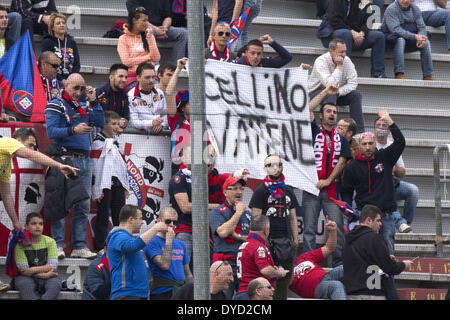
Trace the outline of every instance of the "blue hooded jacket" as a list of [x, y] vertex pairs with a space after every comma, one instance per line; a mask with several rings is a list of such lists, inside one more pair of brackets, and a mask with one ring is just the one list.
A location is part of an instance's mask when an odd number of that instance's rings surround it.
[[123, 296], [130, 296], [144, 298], [148, 298], [149, 292], [149, 276], [147, 266], [145, 262], [143, 249], [145, 248], [146, 244], [140, 237], [134, 238], [129, 232], [124, 229], [116, 226], [109, 234], [106, 240], [107, 244], [107, 255], [110, 267], [111, 283], [111, 299], [113, 300]]

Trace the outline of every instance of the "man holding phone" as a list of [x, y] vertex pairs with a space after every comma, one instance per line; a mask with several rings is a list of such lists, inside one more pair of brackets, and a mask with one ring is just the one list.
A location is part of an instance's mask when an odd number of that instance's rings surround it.
[[[95, 89], [91, 86], [86, 86], [83, 77], [79, 74], [73, 73], [65, 81], [65, 87], [60, 98], [56, 98], [50, 101], [45, 109], [45, 115], [47, 127], [47, 134], [57, 149], [61, 150], [63, 157], [70, 159], [74, 167], [79, 169], [78, 175], [88, 194], [91, 194], [92, 172], [91, 160], [89, 156], [90, 148], [90, 137], [93, 127], [103, 127], [105, 121], [102, 106], [97, 102]], [[72, 242], [73, 250], [71, 256], [82, 258], [95, 258], [96, 254], [88, 249], [86, 243], [86, 228], [88, 216], [90, 209], [90, 198], [74, 206], [72, 222]], [[65, 258], [64, 230], [65, 218], [51, 223], [52, 238], [57, 242], [59, 258]], [[80, 100], [85, 91], [88, 99], [88, 104]]]

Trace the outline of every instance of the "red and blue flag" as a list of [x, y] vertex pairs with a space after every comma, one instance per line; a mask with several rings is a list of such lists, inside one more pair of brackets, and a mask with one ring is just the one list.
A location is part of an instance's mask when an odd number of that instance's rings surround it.
[[348, 202], [337, 200], [332, 197], [328, 198], [333, 201], [338, 207], [344, 215], [345, 216], [347, 217], [350, 222], [353, 222], [359, 220], [359, 212], [347, 203]]
[[230, 23], [231, 33], [229, 41], [227, 43], [227, 47], [230, 47], [239, 37], [242, 33], [246, 23], [252, 7], [248, 7], [245, 12], [241, 13], [243, 14]]
[[32, 117], [32, 121], [37, 122], [45, 122], [44, 111], [47, 102], [42, 82], [30, 38], [28, 30], [9, 50], [0, 60], [0, 79], [1, 99], [3, 104], [3, 108], [23, 116]]

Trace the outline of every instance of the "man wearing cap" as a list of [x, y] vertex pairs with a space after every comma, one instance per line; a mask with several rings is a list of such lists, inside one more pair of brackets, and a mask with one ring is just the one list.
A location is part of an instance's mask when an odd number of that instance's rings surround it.
[[[268, 237], [269, 247], [276, 265], [279, 265], [288, 270], [292, 273], [294, 258], [297, 254], [298, 240], [298, 225], [296, 211], [298, 204], [297, 199], [293, 191], [292, 187], [285, 185], [283, 171], [283, 164], [279, 156], [269, 154], [264, 161], [264, 169], [266, 176], [254, 192], [249, 204], [253, 215], [263, 215], [268, 217], [270, 221], [270, 233]], [[287, 289], [290, 281], [290, 277], [286, 277], [277, 281], [275, 289], [275, 300], [287, 300]]]
[[320, 207], [322, 207], [324, 215], [331, 220], [336, 222], [338, 231], [337, 236], [337, 244], [336, 249], [333, 253], [333, 268], [343, 263], [341, 255], [344, 240], [343, 223], [343, 215], [338, 208], [330, 198], [336, 199], [337, 195], [336, 180], [344, 168], [348, 159], [352, 158], [350, 148], [347, 140], [339, 134], [335, 126], [337, 119], [337, 106], [330, 103], [321, 104], [319, 115], [321, 122], [319, 127], [314, 120], [314, 110], [319, 104], [325, 96], [335, 93], [338, 89], [334, 86], [328, 86], [310, 102], [310, 115], [314, 152], [315, 154], [318, 182], [316, 186], [319, 191], [319, 196], [303, 191], [302, 206], [302, 210], [304, 225], [304, 231], [303, 252], [305, 253], [316, 249], [316, 234]]
[[234, 278], [234, 282], [229, 287], [227, 291], [228, 298], [231, 299], [233, 295], [239, 288], [239, 282], [237, 276], [237, 265], [236, 260], [240, 245], [247, 240], [247, 236], [250, 228], [250, 222], [253, 216], [242, 201], [243, 195], [243, 190], [246, 183], [244, 179], [238, 177], [230, 176], [224, 181], [223, 188], [226, 200], [223, 204], [210, 211], [210, 227], [214, 242], [213, 255], [212, 262], [219, 260], [228, 260], [232, 267]]
[[353, 191], [356, 191], [355, 201], [358, 210], [362, 210], [363, 207], [368, 204], [377, 206], [382, 212], [381, 217], [382, 227], [381, 225], [380, 233], [384, 238], [387, 243], [390, 255], [394, 254], [395, 250], [394, 246], [395, 242], [395, 220], [398, 212], [395, 197], [395, 192], [392, 177], [393, 168], [397, 162], [405, 147], [405, 139], [401, 131], [391, 118], [388, 112], [384, 110], [381, 110], [377, 113], [381, 120], [387, 124], [393, 138], [394, 142], [385, 149], [377, 150], [375, 135], [371, 132], [365, 132], [361, 134], [359, 142], [360, 146], [360, 153], [358, 153], [356, 159], [349, 164], [346, 168], [342, 184], [342, 189], [341, 193], [343, 201], [351, 203], [353, 196]]

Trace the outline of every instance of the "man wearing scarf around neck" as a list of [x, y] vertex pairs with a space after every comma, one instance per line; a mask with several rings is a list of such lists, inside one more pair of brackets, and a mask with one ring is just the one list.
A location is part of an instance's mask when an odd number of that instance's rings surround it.
[[221, 22], [215, 26], [214, 30], [212, 34], [212, 41], [209, 47], [205, 49], [205, 59], [213, 59], [221, 61], [230, 62], [236, 59], [236, 55], [227, 47], [227, 43], [230, 39], [231, 31], [230, 27], [226, 22]]
[[279, 279], [276, 283], [274, 297], [275, 300], [287, 300], [287, 290], [291, 277], [293, 266], [293, 258], [297, 255], [298, 241], [298, 228], [296, 212], [296, 208], [298, 204], [295, 194], [290, 186], [285, 185], [283, 171], [283, 164], [279, 156], [269, 154], [264, 161], [264, 169], [266, 176], [263, 181], [254, 192], [250, 201], [249, 205], [254, 216], [261, 215], [268, 216], [270, 221], [270, 233], [268, 237], [268, 246], [272, 254], [275, 264], [281, 266], [285, 269], [290, 271], [289, 276]]
[[[47, 127], [47, 135], [51, 139], [53, 144], [64, 148], [64, 156], [71, 159], [73, 166], [80, 169], [77, 175], [85, 188], [88, 194], [91, 194], [92, 174], [92, 165], [89, 157], [90, 147], [90, 137], [93, 127], [103, 127], [105, 122], [102, 106], [97, 102], [95, 89], [90, 86], [86, 87], [83, 77], [79, 74], [74, 73], [69, 76], [64, 83], [65, 89], [62, 93], [62, 97], [51, 100], [45, 108], [45, 116]], [[91, 258], [95, 258], [96, 254], [87, 249], [86, 240], [86, 228], [90, 206], [90, 198], [78, 203], [74, 206], [72, 222], [72, 247], [73, 245], [72, 257]], [[53, 222], [51, 226], [52, 236], [56, 241], [58, 248], [58, 257], [62, 258], [65, 257], [63, 249], [65, 246], [64, 242], [65, 218]], [[88, 103], [80, 101], [84, 90], [90, 102]]]
[[336, 198], [336, 180], [346, 165], [347, 160], [352, 159], [352, 155], [350, 149], [349, 144], [345, 137], [341, 136], [334, 127], [337, 121], [337, 107], [331, 103], [322, 104], [320, 109], [319, 116], [322, 124], [319, 127], [314, 120], [314, 110], [327, 95], [331, 95], [336, 93], [338, 88], [334, 86], [328, 86], [317, 95], [310, 103], [310, 116], [314, 151], [315, 155], [318, 178], [318, 182], [316, 186], [319, 191], [318, 197], [303, 190], [302, 206], [303, 222], [304, 220], [303, 254], [316, 249], [316, 236], [319, 213], [322, 206], [324, 215], [337, 224], [337, 244], [336, 249], [333, 253], [333, 259], [332, 266], [335, 267], [342, 264], [342, 250], [344, 241], [343, 216], [339, 209], [330, 198]]

